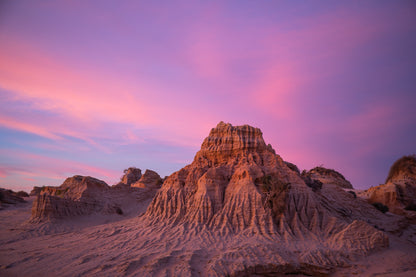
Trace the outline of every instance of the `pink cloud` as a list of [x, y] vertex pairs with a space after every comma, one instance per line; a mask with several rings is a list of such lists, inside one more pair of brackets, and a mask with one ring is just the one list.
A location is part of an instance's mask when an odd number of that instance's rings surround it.
[[283, 64], [277, 63], [277, 65], [264, 69], [263, 72], [253, 87], [251, 88], [252, 92], [251, 99], [254, 106], [267, 112], [275, 118], [280, 118], [287, 119], [292, 117], [296, 111], [292, 100], [297, 88], [300, 84], [301, 80], [297, 73], [293, 71], [291, 64]]
[[38, 135], [47, 138], [55, 140], [62, 139], [61, 137], [57, 135], [52, 133], [48, 130], [45, 128], [41, 126], [36, 126], [26, 122], [19, 121], [13, 118], [8, 117], [0, 114], [0, 125], [5, 127], [8, 128], [26, 132]]
[[373, 103], [373, 105], [368, 107], [360, 113], [348, 119], [344, 125], [344, 136], [347, 141], [351, 143], [355, 143], [357, 147], [354, 152], [356, 156], [360, 156], [362, 157], [374, 152], [378, 149], [382, 149], [386, 142], [394, 136], [394, 135], [391, 131], [401, 124], [401, 119], [397, 116], [400, 112], [399, 107], [395, 105], [394, 101], [385, 102]]
[[71, 68], [63, 63], [58, 63], [51, 57], [37, 49], [25, 46], [28, 43], [16, 41], [15, 37], [9, 37], [6, 43], [2, 43], [0, 54], [1, 63], [0, 68], [0, 85], [4, 88], [15, 93], [16, 99], [31, 99], [41, 109], [59, 111], [82, 122], [94, 125], [96, 118], [111, 121], [121, 121], [145, 125], [154, 122], [147, 107], [141, 103], [134, 93], [140, 94], [142, 89], [144, 94], [152, 93], [145, 86], [133, 87], [105, 76], [104, 72], [95, 71], [91, 69]]
[[88, 175], [99, 178], [102, 178], [110, 184], [116, 180], [122, 173], [115, 170], [98, 167], [83, 163], [64, 159], [60, 159], [21, 151], [15, 151], [4, 149], [0, 149], [0, 155], [7, 157], [13, 157], [13, 159], [18, 159], [26, 162], [18, 167], [14, 166], [3, 165], [1, 170], [2, 178], [6, 178], [8, 175], [17, 174], [29, 178], [42, 177], [46, 177], [59, 180], [65, 179], [70, 175], [74, 175], [78, 174], [83, 175]]
[[[368, 42], [373, 40], [386, 31], [388, 23], [380, 20], [383, 16], [382, 14], [372, 15], [373, 19], [372, 24], [368, 24], [368, 14], [358, 15], [351, 11], [338, 10], [319, 17], [304, 18], [297, 22], [299, 27], [289, 31], [273, 26], [268, 29], [262, 30], [262, 42], [259, 51], [266, 54], [268, 58], [260, 67], [258, 77], [251, 87], [251, 102], [257, 109], [261, 110], [276, 119], [281, 119], [302, 116], [302, 110], [300, 106], [305, 104], [301, 96], [312, 92], [311, 88], [318, 82], [328, 80], [345, 69], [341, 66], [348, 61], [350, 55]], [[376, 11], [380, 13], [385, 11]]]
[[[107, 152], [93, 137], [99, 134], [104, 135], [110, 130], [104, 130], [103, 126], [108, 123], [123, 124], [128, 128], [123, 133], [112, 134], [124, 139], [129, 143], [138, 136], [133, 135], [133, 129], [154, 129], [152, 135], [161, 139], [166, 139], [180, 145], [184, 145], [189, 142], [195, 145], [197, 137], [195, 133], [198, 129], [202, 134], [202, 126], [208, 125], [189, 115], [196, 112], [200, 114], [199, 119], [204, 117], [212, 122], [212, 115], [210, 111], [206, 111], [194, 106], [182, 106], [188, 102], [183, 100], [189, 96], [175, 97], [173, 88], [165, 88], [161, 94], [162, 84], [159, 89], [152, 85], [147, 85], [140, 81], [128, 79], [121, 75], [108, 76], [107, 72], [94, 69], [84, 69], [75, 67], [65, 60], [60, 60], [45, 53], [34, 47], [30, 47], [31, 43], [19, 40], [11, 36], [0, 45], [0, 87], [13, 92], [13, 100], [30, 102], [34, 109], [56, 113], [63, 121], [57, 121], [55, 117], [38, 116], [27, 118], [11, 117], [0, 113], [0, 125], [10, 128], [42, 136], [51, 139], [60, 139], [63, 135], [78, 138]], [[165, 92], [171, 89], [172, 94]], [[195, 129], [188, 128], [191, 124]]]
[[0, 178], [5, 178], [7, 175], [7, 170], [3, 168], [0, 168]]

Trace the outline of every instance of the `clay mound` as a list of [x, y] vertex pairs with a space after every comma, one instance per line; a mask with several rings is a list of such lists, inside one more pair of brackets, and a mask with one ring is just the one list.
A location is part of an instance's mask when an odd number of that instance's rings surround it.
[[160, 176], [157, 172], [147, 169], [145, 172], [138, 181], [130, 185], [133, 187], [146, 188], [160, 188], [161, 184], [162, 184], [162, 180]]
[[320, 166], [321, 167], [316, 167], [307, 172], [306, 171], [302, 172], [302, 177], [305, 179], [309, 179], [316, 180], [322, 183], [323, 185], [328, 184], [334, 184], [342, 188], [350, 189], [354, 189], [351, 183], [347, 180], [345, 178], [342, 174], [332, 169], [328, 169]]
[[18, 192], [15, 192], [11, 190], [0, 188], [0, 209], [6, 208], [7, 207], [11, 205], [15, 205], [20, 203], [24, 203], [26, 201], [22, 198], [28, 196], [28, 194], [22, 191]]
[[77, 175], [66, 179], [62, 185], [58, 187], [43, 187], [38, 196], [33, 203], [31, 221], [33, 223], [47, 221], [54, 221], [68, 217], [85, 216], [100, 213], [98, 214], [111, 215], [111, 214], [122, 215], [136, 213], [136, 215], [140, 212], [137, 207], [141, 202], [150, 200], [155, 195], [155, 190], [132, 188], [125, 186], [121, 186], [109, 187], [105, 182], [92, 177]]
[[389, 211], [395, 213], [408, 216], [416, 220], [416, 156], [404, 156], [395, 162], [391, 167], [385, 184], [380, 185], [376, 187], [372, 187], [362, 194], [367, 197], [370, 203], [380, 203], [388, 207]]
[[[355, 206], [348, 203], [356, 201], [352, 195], [331, 184], [328, 189], [323, 190], [310, 188], [295, 170], [291, 169], [271, 147], [265, 144], [260, 130], [247, 125], [235, 127], [221, 122], [213, 129], [203, 143], [201, 149], [196, 155], [192, 163], [167, 178], [146, 212], [145, 217], [151, 224], [163, 223], [172, 226], [187, 226], [196, 230], [208, 230], [222, 236], [232, 235], [250, 234], [267, 238], [276, 241], [291, 243], [302, 241], [308, 241], [328, 247], [325, 253], [309, 249], [300, 256], [294, 255], [298, 261], [321, 268], [342, 264], [349, 255], [364, 255], [388, 245], [388, 237], [359, 218], [363, 219], [360, 209], [368, 209], [373, 212], [378, 213], [371, 205], [361, 202]], [[328, 191], [333, 195], [326, 195]], [[356, 229], [363, 229], [359, 233]]]
[[104, 212], [116, 212], [117, 207], [104, 207], [100, 200], [103, 191], [109, 190], [109, 186], [103, 181], [87, 176], [81, 176], [77, 175], [66, 179], [62, 185], [58, 187], [43, 187], [33, 204], [31, 221], [34, 222], [38, 221], [58, 219], [71, 216], [87, 215], [100, 210], [104, 210]]

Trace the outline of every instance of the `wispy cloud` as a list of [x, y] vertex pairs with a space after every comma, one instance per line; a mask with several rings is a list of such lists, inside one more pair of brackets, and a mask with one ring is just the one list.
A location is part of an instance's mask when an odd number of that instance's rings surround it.
[[12, 166], [2, 163], [1, 167], [2, 179], [12, 174], [19, 174], [28, 177], [45, 177], [57, 179], [63, 179], [69, 176], [78, 174], [83, 175], [89, 175], [105, 179], [106, 180], [115, 180], [122, 174], [114, 170], [101, 167], [92, 166], [81, 162], [58, 158], [55, 158], [43, 155], [36, 154], [20, 151], [1, 149], [0, 154], [4, 158], [12, 160], [18, 160], [20, 165], [18, 166]]
[[[402, 134], [407, 126], [414, 125], [414, 117], [402, 124], [404, 102], [411, 103], [415, 85], [409, 72], [414, 69], [413, 38], [415, 18], [405, 3], [366, 3], [357, 8], [355, 4], [287, 4], [270, 2], [260, 6], [245, 2], [238, 5], [212, 2], [201, 4], [186, 1], [179, 4], [167, 4], [163, 7], [149, 3], [114, 5], [105, 2], [98, 11], [88, 3], [67, 4], [29, 4], [29, 13], [23, 12], [18, 4], [6, 14], [0, 35], [0, 131], [17, 137], [3, 139], [3, 150], [19, 149], [15, 163], [43, 176], [60, 176], [74, 172], [113, 178], [117, 173], [106, 173], [112, 159], [122, 165], [133, 162], [136, 150], [138, 159], [154, 164], [164, 162], [160, 151], [170, 152], [166, 157], [170, 162], [187, 160], [173, 149], [197, 150], [210, 129], [222, 120], [237, 124], [249, 123], [260, 127], [278, 152], [286, 154], [291, 161], [309, 167], [322, 163], [344, 168], [360, 157], [367, 157], [366, 162], [371, 162], [371, 155], [383, 148], [396, 149], [397, 140], [389, 134], [396, 132]], [[0, 172], [2, 177], [9, 172], [31, 178], [30, 174], [19, 171], [10, 163], [3, 162], [6, 169]], [[42, 166], [28, 164], [25, 160], [41, 160]], [[30, 141], [31, 134], [43, 138]], [[80, 20], [72, 21], [76, 12]], [[76, 157], [86, 161], [77, 164]]]

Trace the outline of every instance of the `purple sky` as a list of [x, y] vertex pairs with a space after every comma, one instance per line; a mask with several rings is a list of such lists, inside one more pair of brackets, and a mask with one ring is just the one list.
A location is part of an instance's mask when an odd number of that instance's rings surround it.
[[160, 1], [40, 1], [4, 0], [0, 3], [0, 187], [30, 190], [33, 185], [60, 185], [66, 177], [77, 174], [94, 176], [112, 184], [117, 182], [124, 169], [130, 166], [153, 169], [165, 176], [192, 162], [193, 157], [210, 130], [221, 120], [235, 125], [246, 124], [261, 128], [265, 138], [284, 159], [298, 165], [301, 170], [320, 165], [337, 170], [353, 183], [355, 188], [364, 189], [384, 182], [391, 164], [401, 156], [416, 153], [416, 1]]

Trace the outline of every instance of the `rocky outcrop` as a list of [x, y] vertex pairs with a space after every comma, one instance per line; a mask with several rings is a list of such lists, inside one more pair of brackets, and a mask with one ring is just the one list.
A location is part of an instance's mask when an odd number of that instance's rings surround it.
[[160, 188], [161, 184], [162, 184], [162, 180], [160, 176], [157, 172], [147, 169], [145, 172], [138, 181], [130, 185], [133, 187], [146, 188]]
[[[58, 188], [45, 188], [38, 199], [45, 214], [59, 214], [62, 218], [74, 216], [74, 212], [95, 210], [86, 221], [102, 218], [106, 222], [92, 228], [56, 236], [45, 237], [48, 241], [45, 248], [45, 239], [38, 239], [35, 234], [43, 225], [56, 227], [60, 224], [45, 224], [24, 226], [30, 228], [37, 228], [36, 232], [30, 231], [31, 241], [21, 241], [24, 249], [1, 266], [8, 275], [46, 275], [51, 272], [59, 274], [64, 271], [76, 276], [245, 276], [331, 276], [335, 267], [351, 268], [347, 275], [366, 275], [356, 269], [358, 260], [375, 261], [371, 257], [363, 260], [364, 256], [389, 246], [388, 234], [393, 238], [392, 249], [374, 256], [376, 261], [383, 262], [391, 258], [390, 252], [399, 259], [406, 258], [406, 269], [388, 272], [407, 273], [414, 264], [415, 229], [404, 217], [380, 212], [370, 204], [335, 182], [321, 183], [320, 175], [330, 176], [331, 172], [307, 178], [301, 174], [295, 165], [284, 161], [263, 139], [259, 129], [248, 126], [234, 126], [220, 122], [204, 141], [193, 162], [165, 179], [160, 189], [139, 188], [124, 184], [108, 187], [99, 181], [75, 178]], [[107, 207], [120, 207], [123, 213], [123, 220], [116, 222], [109, 220], [109, 216], [95, 215], [105, 210], [102, 203], [108, 203]], [[140, 178], [146, 186], [158, 179], [149, 171]], [[3, 238], [9, 251], [16, 248], [16, 238]], [[399, 252], [398, 236], [409, 244]], [[69, 254], [65, 255], [53, 249], [61, 249], [63, 244]], [[76, 220], [65, 220], [65, 224], [73, 224]], [[58, 258], [61, 263], [49, 263]], [[357, 261], [352, 268], [351, 260]], [[335, 174], [332, 179], [341, 179]], [[115, 214], [111, 218], [122, 218]], [[133, 215], [129, 220], [127, 214]]]
[[121, 178], [121, 183], [129, 186], [138, 181], [139, 181], [142, 176], [141, 169], [133, 167], [131, 167], [129, 168], [124, 170], [124, 174]]
[[[213, 129], [202, 144], [201, 149], [196, 155], [192, 163], [167, 178], [153, 200], [144, 217], [152, 224], [162, 223], [174, 226], [186, 226], [198, 229], [202, 228], [223, 235], [255, 234], [276, 241], [292, 243], [303, 241], [313, 241], [325, 244], [330, 250], [317, 259], [316, 254], [297, 256], [298, 262], [321, 267], [333, 266], [338, 263], [342, 264], [347, 255], [363, 255], [388, 245], [388, 238], [384, 233], [377, 230], [364, 221], [355, 221], [362, 215], [360, 209], [377, 213], [372, 206], [364, 202], [352, 205], [356, 201], [352, 195], [340, 188], [350, 183], [335, 173], [311, 171], [311, 178], [328, 181], [328, 188], [315, 189], [308, 186], [294, 167], [287, 164], [277, 155], [270, 145], [265, 145], [260, 129], [247, 126], [234, 126], [221, 122]], [[344, 252], [340, 257], [340, 248]], [[355, 232], [360, 228], [363, 232]], [[328, 258], [333, 254], [336, 258]], [[232, 274], [227, 271], [223, 274]]]
[[370, 188], [364, 194], [370, 203], [380, 203], [388, 207], [391, 212], [399, 214], [406, 215], [416, 218], [416, 156], [404, 156], [395, 162], [391, 167], [385, 184]]
[[27, 193], [23, 192], [24, 191], [19, 192], [15, 192], [11, 190], [7, 189], [0, 188], [0, 209], [7, 207], [10, 205], [15, 205], [20, 203], [24, 203], [26, 201], [22, 198], [28, 196]]
[[44, 187], [40, 187], [34, 186], [29, 195], [32, 196], [38, 196], [42, 190], [43, 188]]
[[31, 219], [33, 222], [38, 221], [59, 219], [72, 216], [88, 215], [96, 212], [105, 213], [117, 213], [122, 214], [121, 209], [117, 206], [106, 203], [103, 200], [103, 194], [111, 188], [103, 181], [87, 176], [77, 175], [66, 179], [62, 185], [58, 187], [43, 187], [34, 202], [32, 208], [32, 214]]
[[[144, 212], [144, 204], [147, 205], [156, 193], [156, 189], [152, 188], [134, 188], [124, 184], [111, 187], [101, 180], [92, 177], [76, 175], [65, 180], [61, 186], [57, 187], [43, 187], [36, 198], [33, 203], [31, 221], [33, 223], [45, 221], [54, 221], [70, 217], [85, 216], [96, 214], [107, 215], [137, 215]], [[137, 173], [139, 171], [133, 170]]]
[[346, 189], [353, 189], [353, 187], [351, 183], [347, 180], [345, 178], [342, 174], [332, 169], [328, 169], [320, 166], [321, 167], [316, 167], [306, 172], [307, 171], [302, 172], [302, 176], [305, 180], [309, 180], [310, 179], [314, 181], [318, 181], [324, 185], [327, 184], [333, 184]]

